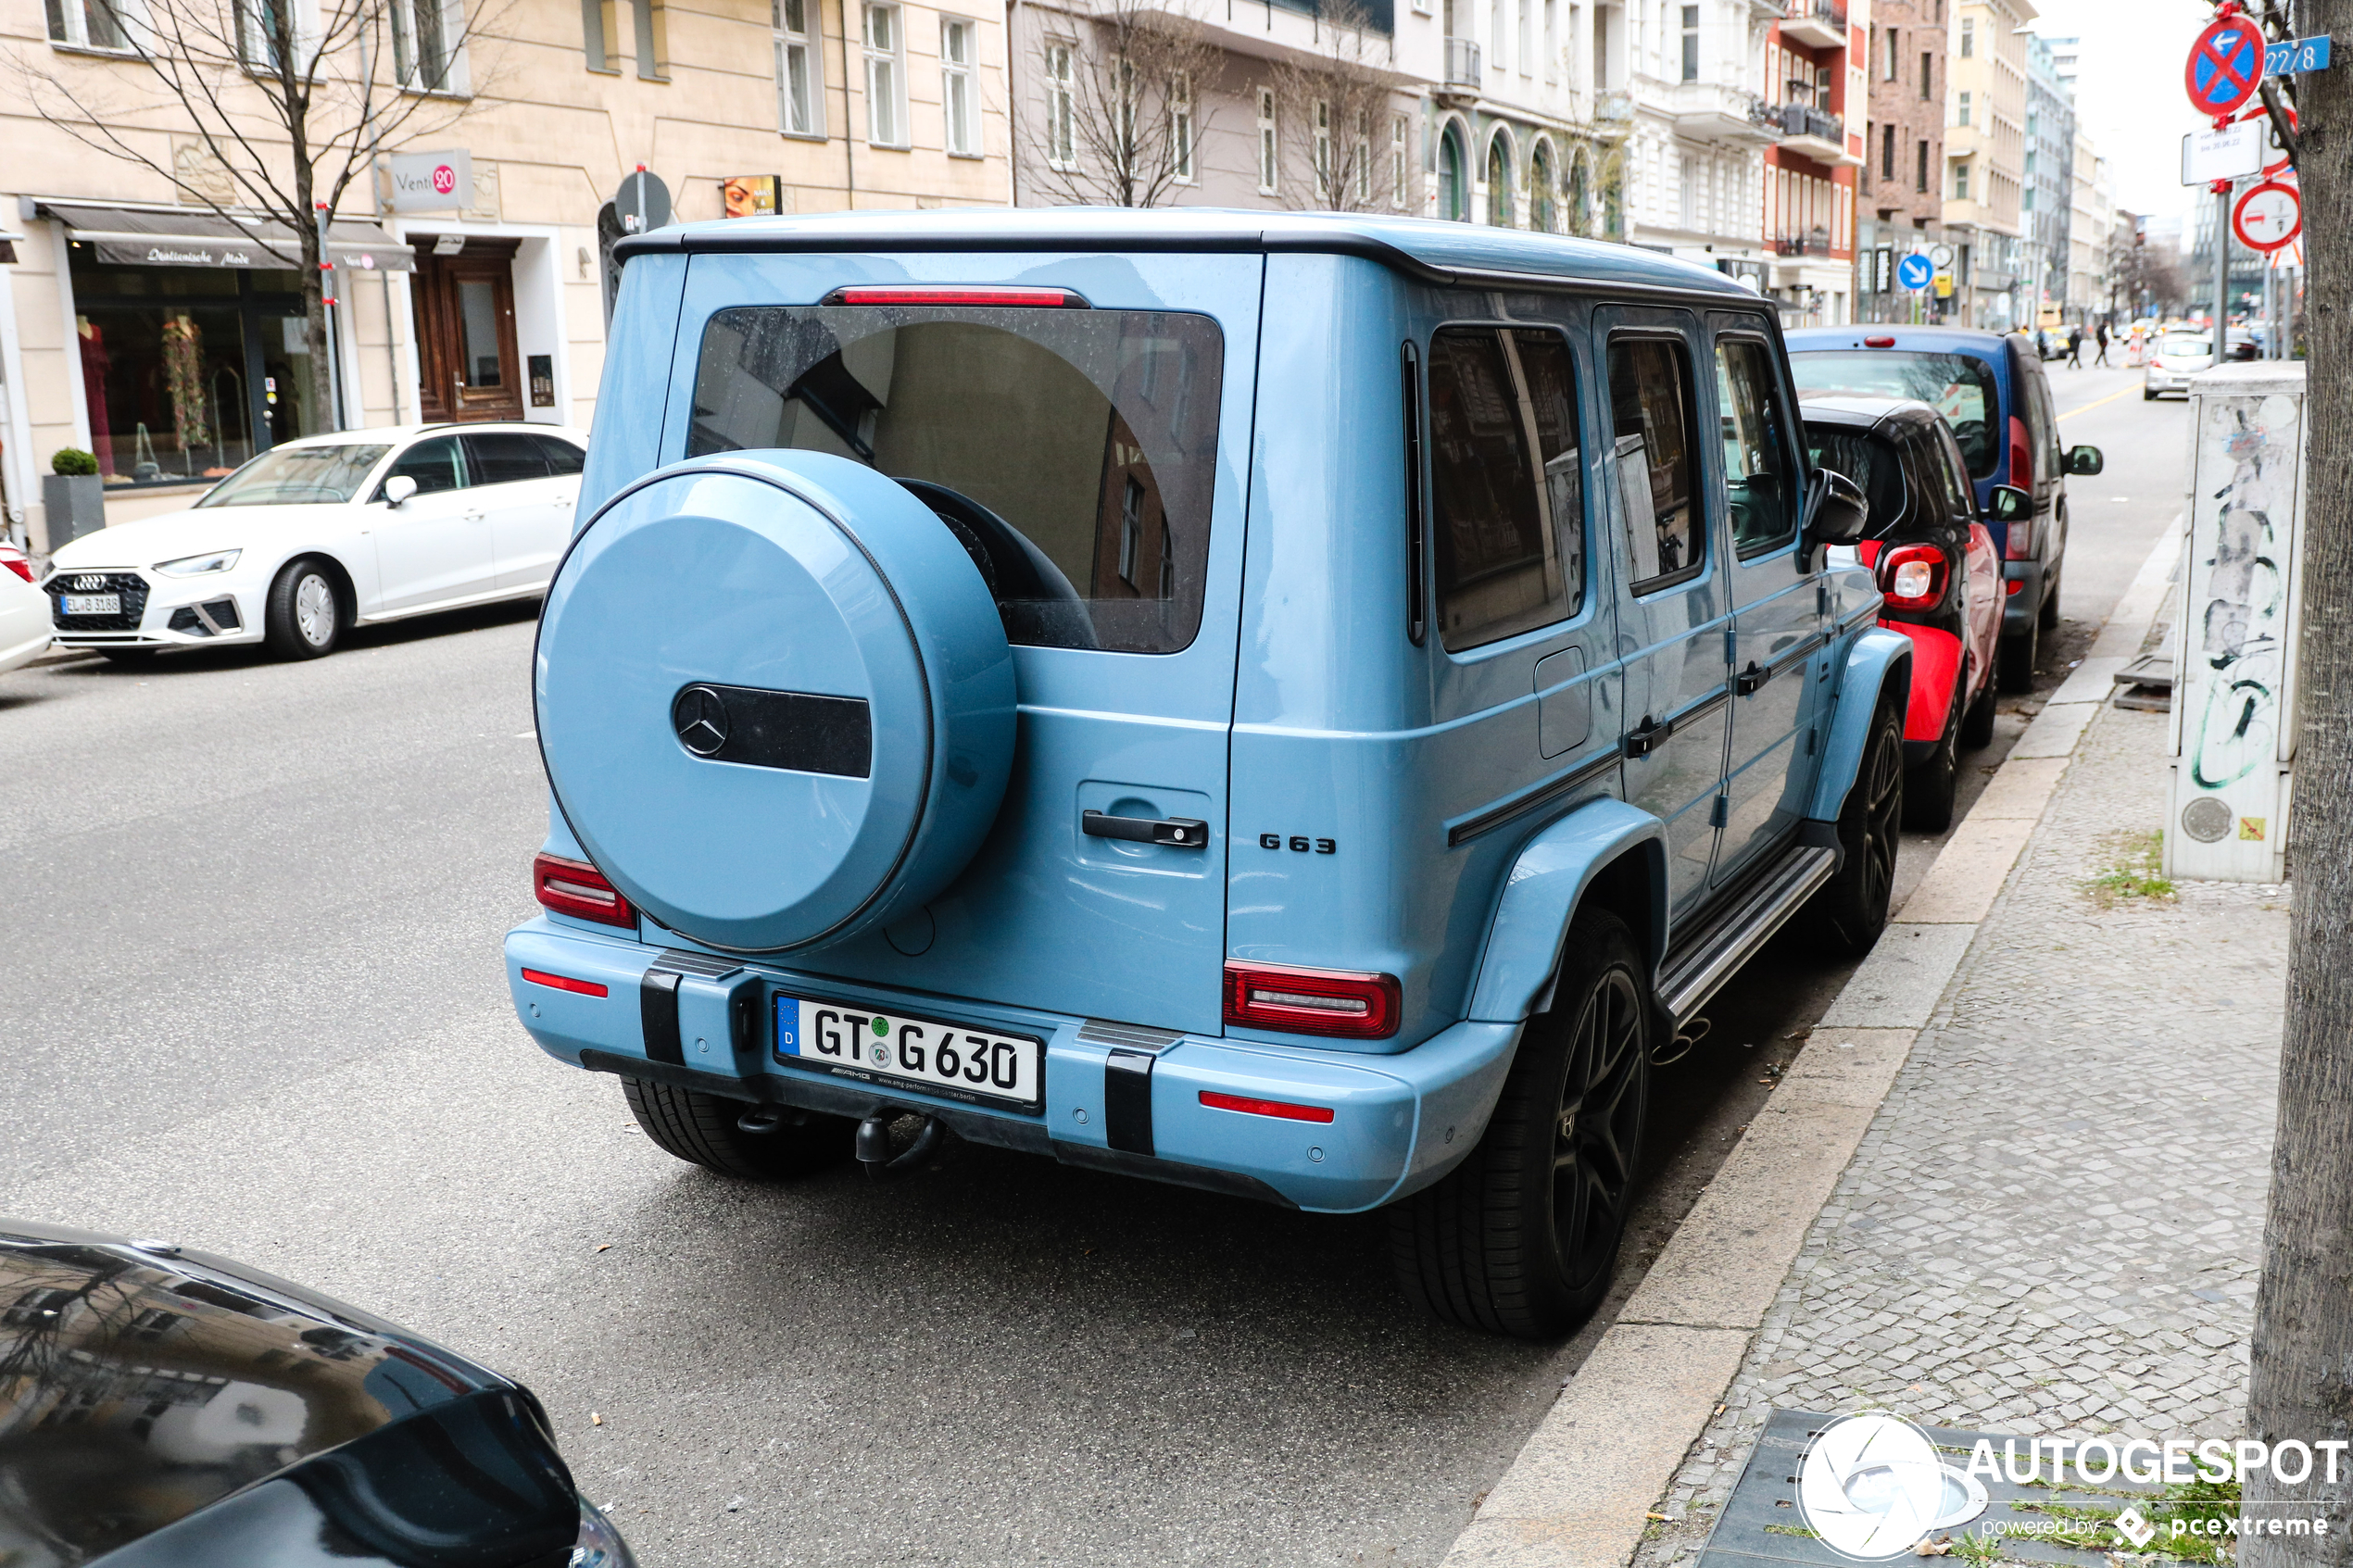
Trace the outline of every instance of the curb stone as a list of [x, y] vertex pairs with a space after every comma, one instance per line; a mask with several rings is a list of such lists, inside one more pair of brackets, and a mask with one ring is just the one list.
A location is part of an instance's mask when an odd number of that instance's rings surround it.
[[2135, 654], [2163, 605], [2183, 539], [2178, 517], [2146, 558], [2081, 664], [2036, 717], [1903, 909], [1815, 1028], [1791, 1071], [1449, 1551], [1441, 1568], [1620, 1568], [1633, 1558], [1656, 1503], [1717, 1409], [1811, 1227], [1902, 1067], [1919, 1030], [1927, 1025], [2051, 797], [2083, 730], [2110, 692], [2107, 673]]

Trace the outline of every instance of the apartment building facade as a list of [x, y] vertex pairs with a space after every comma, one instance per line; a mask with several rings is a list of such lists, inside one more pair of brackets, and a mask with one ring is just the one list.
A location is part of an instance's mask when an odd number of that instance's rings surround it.
[[2040, 35], [2026, 36], [2027, 90], [2020, 199], [2024, 269], [2029, 289], [2041, 312], [2063, 312], [2068, 303], [2074, 181], [2075, 121], [2071, 84], [2058, 75], [2051, 47]]
[[1946, 242], [1943, 216], [1950, 36], [1947, 0], [1875, 0], [1867, 40], [1868, 116], [1864, 132], [1865, 165], [1858, 174], [1856, 293], [1860, 320], [1883, 322], [1948, 320], [1956, 308], [1952, 282], [1916, 295], [1900, 287], [1894, 275], [1896, 262], [1915, 249], [1932, 252]]
[[[286, 234], [260, 215], [141, 54], [170, 7], [208, 6], [233, 20], [250, 12], [224, 0], [0, 0], [0, 48], [23, 79], [60, 83], [81, 106], [124, 105], [105, 125], [141, 162], [99, 151], [94, 125], [17, 94], [0, 101], [0, 225], [19, 236], [0, 271], [0, 475], [8, 521], [37, 546], [49, 543], [37, 477], [62, 446], [95, 452], [105, 479], [108, 522], [183, 508], [211, 481], [272, 443], [311, 433], [307, 389], [325, 377], [342, 426], [510, 417], [588, 426], [602, 367], [611, 243], [624, 229], [611, 198], [641, 166], [666, 186], [682, 220], [753, 211], [1005, 203], [1010, 194], [1005, 15], [994, 5], [876, 0], [717, 0], [693, 11], [654, 0], [391, 0], [392, 37], [368, 68], [398, 74], [382, 103], [424, 107], [400, 153], [431, 151], [451, 182], [439, 207], [395, 210], [387, 158], [349, 187], [328, 236], [337, 297], [327, 366], [311, 367]], [[226, 83], [222, 126], [283, 162], [283, 142], [250, 74]], [[296, 25], [327, 32], [353, 0], [297, 0]], [[354, 80], [362, 63], [348, 50], [325, 56], [330, 82]]]
[[1955, 0], [1948, 78], [1944, 220], [1955, 255], [1955, 323], [2000, 332], [2029, 320], [2028, 273], [2022, 257], [2027, 101], [2027, 44], [2022, 30], [2037, 15], [2030, 0]]
[[1858, 180], [1865, 162], [1868, 93], [1864, 66], [1871, 22], [1869, 0], [1787, 0], [1784, 17], [1768, 24], [1764, 46], [1767, 114], [1779, 134], [1764, 151], [1764, 224], [1775, 259], [1771, 293], [1787, 307], [1786, 319], [1793, 325], [1843, 324], [1857, 318], [1854, 312]]

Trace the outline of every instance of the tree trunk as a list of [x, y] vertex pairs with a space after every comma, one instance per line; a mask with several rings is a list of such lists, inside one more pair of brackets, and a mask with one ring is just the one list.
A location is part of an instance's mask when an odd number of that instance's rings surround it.
[[[2353, 1440], [2353, 405], [2342, 393], [2353, 362], [2353, 70], [2305, 74], [2297, 82], [2303, 132], [2299, 170], [2309, 273], [2307, 500], [2300, 664], [2302, 721], [2291, 846], [2294, 910], [2277, 1126], [2261, 1286], [2257, 1299], [2248, 1405], [2248, 1434], [2266, 1442]], [[2286, 1486], [2262, 1470], [2246, 1482], [2248, 1521], [2327, 1517], [2325, 1536], [2250, 1536], [2238, 1542], [2242, 1568], [2343, 1568], [2353, 1561], [2353, 1455], [2340, 1447], [2334, 1469], [2317, 1456], [2309, 1480]], [[2303, 0], [2299, 32], [2353, 31], [2353, 0]]]

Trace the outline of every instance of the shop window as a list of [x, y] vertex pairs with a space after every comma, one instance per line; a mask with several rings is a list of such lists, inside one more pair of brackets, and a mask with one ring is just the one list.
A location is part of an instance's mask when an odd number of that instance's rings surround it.
[[901, 14], [899, 6], [869, 3], [862, 7], [869, 144], [880, 147], [905, 147], [908, 144], [905, 121], [903, 44], [900, 29]]
[[52, 43], [71, 47], [125, 53], [132, 49], [131, 26], [135, 18], [127, 14], [124, 0], [46, 0], [48, 36]]
[[977, 89], [975, 78], [976, 24], [970, 19], [942, 17], [940, 56], [942, 79], [942, 98], [946, 151], [952, 157], [977, 157], [981, 154]]

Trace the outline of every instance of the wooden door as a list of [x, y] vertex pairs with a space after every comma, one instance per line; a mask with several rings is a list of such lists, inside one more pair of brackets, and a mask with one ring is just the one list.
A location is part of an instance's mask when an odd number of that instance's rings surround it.
[[522, 371], [515, 339], [512, 266], [519, 241], [470, 238], [456, 255], [434, 255], [434, 236], [411, 236], [418, 252], [412, 285], [421, 380], [421, 414], [425, 421], [522, 419], [524, 415]]

